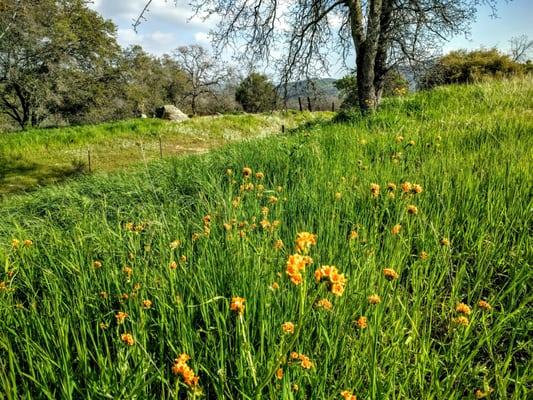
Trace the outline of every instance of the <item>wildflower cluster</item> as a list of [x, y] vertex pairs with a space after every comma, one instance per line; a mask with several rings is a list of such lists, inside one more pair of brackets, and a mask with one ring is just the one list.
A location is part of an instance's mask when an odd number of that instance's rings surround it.
[[190, 387], [197, 387], [199, 380], [199, 378], [194, 372], [187, 364], [191, 357], [184, 353], [177, 358], [176, 358], [172, 367], [172, 371], [174, 375], [178, 375], [182, 377], [186, 385]]
[[302, 273], [305, 269], [307, 265], [309, 265], [313, 262], [312, 258], [308, 256], [304, 256], [300, 254], [296, 253], [297, 254], [290, 255], [287, 261], [286, 266], [286, 273], [289, 277], [292, 283], [296, 285], [300, 285], [303, 281], [303, 277]]
[[240, 297], [233, 297], [230, 304], [230, 309], [240, 315], [242, 315], [244, 312], [245, 307], [244, 304], [246, 300], [244, 298]]
[[312, 361], [306, 355], [297, 353], [298, 352], [290, 352], [290, 357], [293, 362], [299, 363], [300, 366], [304, 369], [311, 369], [314, 365]]
[[316, 235], [312, 234], [308, 232], [301, 232], [297, 234], [297, 237], [295, 241], [296, 245], [296, 249], [298, 253], [302, 253], [306, 254], [309, 250], [312, 245], [316, 245]]
[[323, 266], [315, 271], [315, 278], [317, 282], [326, 281], [332, 294], [337, 296], [341, 296], [344, 292], [347, 279], [344, 274], [339, 273], [338, 269], [334, 266]]

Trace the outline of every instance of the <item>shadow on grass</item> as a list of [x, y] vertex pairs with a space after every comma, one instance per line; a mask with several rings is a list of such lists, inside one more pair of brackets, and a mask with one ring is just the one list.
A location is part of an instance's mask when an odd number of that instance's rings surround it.
[[80, 175], [86, 173], [86, 165], [82, 162], [75, 160], [71, 164], [55, 166], [46, 165], [37, 163], [27, 160], [20, 156], [4, 156], [0, 155], [0, 197], [4, 195], [30, 191], [49, 184], [65, 182], [63, 181]]

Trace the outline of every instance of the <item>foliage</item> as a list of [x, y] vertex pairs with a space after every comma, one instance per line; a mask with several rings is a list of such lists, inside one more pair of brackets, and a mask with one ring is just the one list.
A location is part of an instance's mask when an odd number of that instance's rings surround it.
[[[533, 145], [532, 96], [532, 79], [447, 87], [402, 98], [387, 98], [380, 111], [353, 124], [321, 124], [300, 133], [232, 145], [206, 155], [155, 162], [129, 172], [91, 177], [4, 201], [0, 209], [0, 310], [0, 389], [10, 398], [199, 398], [201, 390], [206, 398], [336, 399], [344, 390], [366, 399], [460, 399], [486, 396], [516, 400], [528, 398], [532, 365], [531, 314], [531, 149]], [[315, 243], [306, 252], [314, 261], [302, 271], [302, 283], [294, 286], [287, 273], [287, 262], [295, 250], [296, 233], [307, 231], [317, 235]], [[334, 296], [329, 279], [316, 283], [314, 271], [325, 265], [335, 265], [347, 280], [342, 296]], [[404, 193], [401, 183], [421, 184], [422, 193], [413, 185]]]
[[437, 60], [437, 61], [421, 79], [421, 88], [430, 88], [439, 85], [458, 83], [472, 83], [488, 77], [495, 78], [509, 77], [514, 75], [518, 75], [524, 72], [524, 66], [514, 61], [507, 55], [500, 53], [497, 49], [481, 50], [472, 51], [462, 50], [451, 52]]
[[269, 81], [268, 76], [254, 72], [245, 78], [236, 89], [235, 97], [242, 107], [244, 111], [254, 113], [269, 111], [273, 110], [275, 108], [277, 101], [277, 92], [275, 86]]
[[52, 0], [11, 1], [4, 2], [0, 12], [0, 20], [14, 22], [0, 35], [0, 111], [6, 114], [24, 129], [28, 123], [35, 127], [51, 114], [61, 112], [67, 119], [82, 115], [99, 101], [109, 98], [115, 81], [114, 65], [119, 49], [115, 39], [115, 26], [87, 7], [86, 2], [79, 0], [56, 1]]

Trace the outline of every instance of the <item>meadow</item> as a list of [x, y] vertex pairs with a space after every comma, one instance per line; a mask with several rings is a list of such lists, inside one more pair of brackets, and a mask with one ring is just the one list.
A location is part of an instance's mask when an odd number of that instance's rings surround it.
[[533, 80], [528, 78], [464, 86], [450, 86], [388, 100], [376, 114], [364, 118], [353, 114], [276, 136], [227, 145], [204, 154], [154, 161], [126, 171], [82, 177], [63, 185], [46, 187], [29, 194], [8, 196], [0, 207], [0, 399], [203, 399], [527, 399], [533, 389], [532, 336], [532, 218]]
[[61, 183], [89, 172], [110, 172], [118, 169], [122, 170], [163, 157], [167, 157], [200, 154], [228, 143], [232, 142], [282, 133], [283, 128], [290, 130], [314, 121], [331, 119], [334, 113], [322, 112], [299, 112], [289, 111], [264, 114], [241, 114], [198, 117], [179, 123], [155, 119], [135, 119], [102, 124], [73, 126], [61, 128], [31, 129], [22, 132], [4, 133], [0, 132], [0, 197], [12, 194], [30, 191], [50, 184]]

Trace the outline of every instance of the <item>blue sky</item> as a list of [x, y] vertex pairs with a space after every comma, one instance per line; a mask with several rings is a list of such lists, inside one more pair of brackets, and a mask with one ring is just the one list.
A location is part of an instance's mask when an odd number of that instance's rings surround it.
[[[144, 6], [146, 0], [94, 0], [91, 7], [98, 11], [106, 18], [113, 20], [118, 27], [118, 40], [121, 45], [126, 46], [133, 44], [140, 44], [144, 49], [153, 54], [158, 55], [171, 52], [179, 46], [196, 43], [209, 47], [208, 32], [214, 25], [213, 21], [203, 21], [197, 17], [191, 19], [192, 13], [186, 1], [162, 0], [154, 0], [146, 19], [135, 34], [132, 23]], [[472, 26], [471, 34], [467, 37], [462, 36], [450, 38], [449, 42], [444, 45], [444, 51], [461, 48], [497, 47], [503, 50], [508, 49], [508, 42], [511, 37], [526, 34], [533, 40], [533, 0], [516, 0], [508, 2], [503, 1], [499, 2], [497, 18], [492, 18], [490, 9], [486, 7], [479, 8], [477, 20]], [[343, 72], [338, 69], [332, 71], [332, 76], [337, 76]]]

